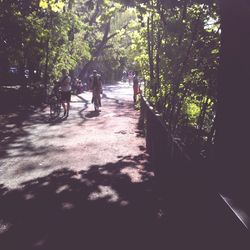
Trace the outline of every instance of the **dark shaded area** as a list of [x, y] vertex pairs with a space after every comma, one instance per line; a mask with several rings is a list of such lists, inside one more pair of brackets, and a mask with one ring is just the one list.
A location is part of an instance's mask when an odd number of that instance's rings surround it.
[[[196, 168], [192, 165], [188, 164], [180, 165], [175, 165], [175, 170], [166, 164], [167, 169], [164, 173], [159, 170], [158, 174], [167, 174], [163, 183], [163, 175], [160, 178], [156, 177], [156, 182], [163, 198], [162, 205], [160, 205], [165, 213], [161, 222], [165, 225], [167, 229], [168, 241], [163, 241], [172, 249], [243, 249], [247, 250], [250, 246], [250, 235], [248, 231], [233, 212], [224, 201], [218, 193], [214, 184], [213, 180], [207, 171], [200, 166]], [[165, 232], [161, 230], [162, 239], [164, 239]]]
[[0, 86], [0, 111], [1, 113], [5, 113], [17, 110], [18, 109], [27, 109], [37, 107], [41, 105], [45, 100], [45, 90], [43, 85], [39, 82], [35, 82], [33, 83], [28, 85], [20, 84], [22, 85], [4, 86]]
[[[153, 194], [153, 180], [151, 175], [145, 171], [141, 173], [141, 182], [133, 183], [128, 174], [122, 172], [126, 167], [135, 168], [138, 163], [145, 158], [143, 154], [135, 158], [128, 156], [115, 162], [100, 166], [91, 166], [88, 171], [75, 172], [67, 169], [56, 171], [49, 175], [23, 184], [22, 189], [9, 191], [2, 186], [1, 190], [0, 211], [1, 216], [0, 248], [5, 249], [126, 249], [152, 249], [154, 245], [154, 234], [156, 219], [156, 201]], [[108, 191], [112, 189], [114, 193]]]
[[211, 162], [205, 160], [200, 157], [190, 157], [180, 141], [173, 137], [167, 129], [166, 125], [158, 114], [153, 111], [144, 101], [142, 105], [141, 115], [138, 126], [144, 129], [146, 137], [146, 149], [150, 156], [150, 161], [155, 173], [157, 193], [161, 197], [162, 201], [159, 206], [163, 209], [163, 218], [164, 230], [159, 230], [163, 240], [165, 235], [169, 235], [168, 241], [163, 244], [171, 247], [168, 249], [250, 249], [250, 236], [249, 232], [220, 196], [218, 187], [215, 181], [216, 174], [211, 169]]
[[90, 118], [96, 117], [100, 115], [100, 112], [98, 111], [92, 111], [88, 112], [85, 116], [85, 117]]
[[160, 192], [151, 173], [146, 170], [139, 171], [141, 180], [135, 183], [129, 171], [134, 170], [138, 171], [138, 165], [148, 160], [147, 156], [143, 153], [135, 157], [129, 156], [122, 157], [116, 162], [90, 166], [88, 170], [77, 172], [67, 169], [56, 171], [47, 176], [24, 183], [20, 189], [14, 190], [9, 190], [2, 185], [0, 189], [0, 249], [7, 249], [89, 249], [189, 249], [249, 249], [249, 235], [239, 223], [232, 212], [214, 191], [201, 173], [183, 169], [176, 170], [171, 172], [172, 182], [169, 178], [166, 186], [161, 186]]
[[[250, 37], [249, 26], [245, 25], [250, 22], [250, 16], [249, 1], [239, 0], [236, 8], [232, 1], [221, 0], [221, 39], [220, 62], [220, 68], [218, 76], [218, 99], [216, 124], [215, 152], [213, 169], [216, 174], [216, 181], [220, 191], [227, 197], [231, 199], [236, 206], [248, 214], [248, 221], [250, 221], [250, 199], [249, 192], [250, 188], [249, 153], [249, 139], [250, 135], [249, 131], [249, 85], [250, 73], [248, 65], [250, 52], [249, 47]], [[250, 222], [248, 222], [249, 226], [250, 229]]]
[[[117, 98], [114, 98], [110, 97], [104, 93], [103, 92], [103, 96], [102, 96], [104, 100], [108, 101], [109, 106], [116, 109], [117, 111], [116, 113], [116, 117], [129, 117], [134, 114], [134, 104], [130, 101]], [[119, 86], [116, 87], [116, 85], [112, 86], [113, 85], [105, 87], [105, 91], [106, 90], [111, 93], [114, 92], [119, 89]]]
[[29, 116], [33, 113], [33, 109], [29, 109], [27, 110], [17, 110], [14, 112], [7, 112], [4, 114], [0, 114], [0, 140], [1, 144], [0, 149], [0, 155], [1, 157], [5, 155], [5, 150], [7, 146], [17, 139], [20, 138], [27, 136], [27, 132], [24, 130], [23, 126], [23, 122], [28, 119]]

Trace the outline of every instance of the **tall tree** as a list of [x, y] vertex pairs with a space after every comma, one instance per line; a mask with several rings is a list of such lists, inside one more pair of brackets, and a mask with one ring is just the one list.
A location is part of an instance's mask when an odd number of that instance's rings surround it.
[[232, 0], [220, 0], [220, 8], [222, 31], [221, 35], [222, 37], [221, 42], [220, 61], [218, 99], [217, 112], [216, 137], [216, 169], [220, 174], [221, 183], [227, 182], [227, 188], [231, 188], [235, 190], [240, 189], [243, 193], [249, 189], [249, 154], [248, 150], [249, 136], [249, 90], [250, 72], [249, 68], [250, 48], [250, 29], [248, 24], [250, 23], [250, 3], [244, 0], [240, 0], [236, 2]]

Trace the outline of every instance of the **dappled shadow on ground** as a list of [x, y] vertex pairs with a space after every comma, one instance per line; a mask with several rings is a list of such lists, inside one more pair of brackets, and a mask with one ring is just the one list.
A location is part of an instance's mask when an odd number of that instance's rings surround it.
[[[9, 148], [13, 149], [17, 147], [21, 154], [27, 152], [32, 152], [36, 155], [42, 154], [48, 152], [48, 146], [37, 148], [33, 143], [34, 137], [42, 139], [43, 136], [39, 133], [33, 134], [35, 128], [39, 128], [40, 125], [44, 125], [47, 126], [47, 129], [65, 122], [69, 123], [73, 122], [71, 115], [71, 111], [69, 117], [62, 116], [62, 114], [58, 117], [50, 118], [48, 105], [42, 105], [36, 108], [32, 107], [24, 107], [16, 108], [15, 110], [2, 112], [0, 114], [0, 157], [7, 157], [8, 153], [7, 152]], [[79, 111], [78, 115], [83, 118], [79, 126], [83, 124], [86, 120], [83, 113], [87, 109], [88, 105], [88, 101], [81, 96], [77, 96], [79, 101], [83, 103], [84, 108]], [[55, 136], [50, 135], [51, 140]], [[32, 134], [33, 138], [29, 138]], [[16, 145], [11, 145], [14, 143]], [[32, 154], [29, 155], [32, 156]]]
[[[102, 98], [108, 100], [113, 101], [117, 104], [123, 105], [125, 103], [131, 102], [125, 99], [122, 99], [117, 97], [113, 97], [109, 96], [105, 93], [103, 93], [102, 96]], [[111, 92], [112, 94], [112, 90], [108, 90]]]
[[84, 116], [88, 118], [98, 117], [100, 115], [100, 111], [90, 111]]
[[23, 249], [27, 250], [34, 249], [59, 249], [63, 250], [74, 249], [107, 249], [111, 250], [124, 249], [138, 250], [142, 249], [197, 250], [225, 249], [233, 250], [237, 249], [248, 250], [246, 235], [224, 206], [202, 180], [194, 177], [191, 173], [178, 173], [170, 183], [167, 193], [156, 191], [155, 177], [148, 167], [148, 156], [143, 153], [136, 156], [118, 156], [117, 162], [112, 162], [102, 165], [92, 165], [86, 170], [77, 172], [66, 168], [55, 171], [46, 176], [23, 183], [19, 189], [9, 190], [0, 184], [0, 249], [16, 250]]
[[134, 105], [132, 101], [125, 100], [121, 100], [117, 98], [109, 97], [105, 94], [103, 94], [103, 98], [106, 102], [105, 104], [109, 107], [111, 111], [113, 110], [114, 112], [114, 116], [117, 117], [134, 117], [134, 109], [135, 111]]
[[[42, 155], [49, 151], [50, 149], [49, 145], [40, 146], [38, 147], [35, 143], [35, 139], [44, 139], [44, 136], [39, 133], [41, 131], [37, 131], [37, 135], [33, 130], [38, 128], [40, 124], [47, 124], [50, 128], [50, 126], [55, 125], [62, 122], [66, 118], [58, 118], [58, 120], [49, 121], [48, 114], [44, 111], [40, 110], [34, 113], [33, 111], [28, 110], [21, 112], [16, 112], [3, 117], [1, 122], [0, 129], [0, 144], [1, 142], [0, 151], [0, 157], [11, 157], [8, 152], [10, 150], [15, 150], [14, 158], [19, 156], [23, 157], [28, 154], [29, 156]], [[54, 136], [50, 134], [49, 137], [51, 140]]]
[[0, 249], [62, 249], [151, 249], [160, 249], [155, 247], [157, 212], [155, 196], [153, 194], [153, 174], [137, 165], [146, 158], [143, 154], [136, 157], [128, 156], [120, 158], [117, 162], [90, 166], [89, 170], [77, 172], [67, 169], [56, 171], [47, 176], [23, 183], [22, 188], [10, 191], [3, 186], [0, 187]]
[[28, 119], [28, 118], [33, 112], [32, 108], [28, 110], [18, 110], [6, 113], [5, 114], [1, 113], [0, 116], [0, 144], [1, 142], [0, 151], [0, 157], [4, 156], [6, 152], [5, 151], [6, 146], [14, 141], [15, 140], [26, 136], [29, 134], [24, 130], [23, 125], [24, 121]]
[[57, 116], [59, 117], [49, 118], [43, 121], [46, 123], [49, 123], [50, 125], [51, 126], [59, 124], [68, 119], [67, 118], [66, 116]]

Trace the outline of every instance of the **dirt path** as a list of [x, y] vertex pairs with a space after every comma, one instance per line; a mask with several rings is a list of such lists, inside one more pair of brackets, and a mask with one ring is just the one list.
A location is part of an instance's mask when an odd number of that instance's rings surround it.
[[153, 192], [153, 172], [147, 169], [147, 156], [145, 152], [145, 142], [138, 127], [139, 112], [134, 109], [132, 102], [132, 91], [130, 85], [122, 84], [105, 87], [102, 110], [100, 114], [96, 114], [91, 103], [91, 94], [87, 92], [73, 97], [70, 115], [67, 120], [61, 119], [55, 122], [50, 121], [48, 115], [48, 109], [35, 113], [29, 117], [22, 120], [18, 117], [12, 116], [5, 125], [1, 143], [0, 192], [1, 197], [0, 204], [0, 244], [4, 245], [4, 249], [132, 249], [151, 249], [153, 243], [152, 234], [157, 216]]

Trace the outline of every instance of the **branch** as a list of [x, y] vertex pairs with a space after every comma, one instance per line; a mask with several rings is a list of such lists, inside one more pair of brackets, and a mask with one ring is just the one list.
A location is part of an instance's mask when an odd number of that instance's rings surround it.
[[[100, 8], [99, 10], [99, 8], [101, 3], [101, 0], [97, 1], [96, 7], [94, 12], [89, 21], [89, 26], [92, 26], [96, 19], [99, 13]], [[83, 38], [83, 40], [86, 40], [88, 36], [89, 32], [86, 32]]]
[[[118, 34], [119, 34], [119, 31], [116, 32], [110, 35], [110, 36], [106, 39], [109, 40], [114, 37]], [[128, 23], [124, 25], [121, 29], [126, 29], [129, 24], [130, 23]]]

